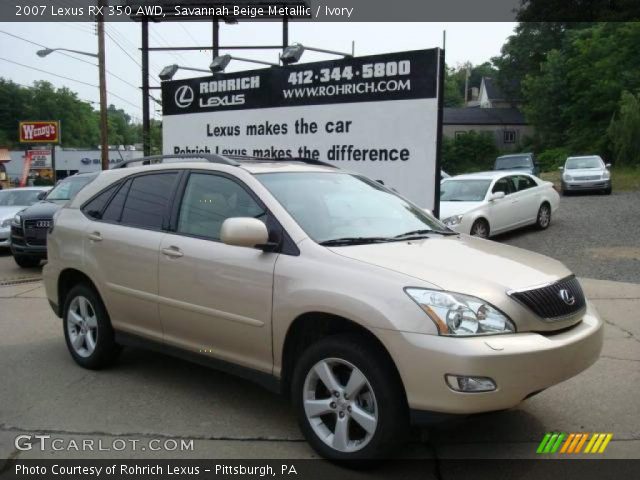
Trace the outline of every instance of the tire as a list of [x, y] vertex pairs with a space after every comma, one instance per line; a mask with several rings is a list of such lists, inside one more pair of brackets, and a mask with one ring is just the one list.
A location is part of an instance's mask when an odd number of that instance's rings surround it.
[[120, 347], [115, 343], [113, 331], [108, 314], [101, 299], [94, 289], [85, 284], [78, 284], [72, 288], [65, 299], [63, 311], [63, 327], [66, 343], [70, 353], [75, 362], [86, 369], [100, 369], [113, 363], [120, 352]]
[[479, 237], [480, 238], [489, 238], [490, 232], [490, 228], [488, 222], [484, 219], [477, 219], [473, 224], [470, 231], [470, 235]]
[[538, 211], [536, 222], [536, 227], [541, 230], [547, 229], [550, 225], [552, 216], [551, 209], [550, 205], [546, 202], [541, 204]]
[[609, 187], [605, 189], [604, 192], [605, 195], [611, 195], [612, 193], [612, 187]]
[[[395, 447], [399, 446], [409, 430], [408, 409], [402, 385], [396, 370], [381, 347], [361, 335], [336, 335], [319, 341], [308, 348], [297, 361], [292, 380], [292, 402], [296, 410], [299, 426], [307, 441], [320, 456], [333, 461], [358, 461], [386, 458]], [[352, 390], [357, 394], [347, 395], [351, 377], [360, 379], [360, 388]], [[333, 393], [319, 375], [335, 381]], [[344, 425], [340, 430], [346, 434], [335, 436], [339, 425]]]
[[17, 265], [23, 268], [32, 268], [36, 267], [40, 265], [41, 259], [37, 257], [22, 255], [14, 255], [14, 259]]

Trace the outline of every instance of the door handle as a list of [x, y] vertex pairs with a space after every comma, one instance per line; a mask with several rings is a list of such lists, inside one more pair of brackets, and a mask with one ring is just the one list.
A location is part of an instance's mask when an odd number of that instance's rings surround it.
[[174, 246], [170, 246], [170, 247], [162, 249], [162, 253], [167, 256], [173, 258], [178, 258], [183, 256], [182, 252], [178, 247]]
[[102, 241], [103, 239], [100, 233], [96, 231], [89, 234], [88, 235], [89, 240], [96, 242]]

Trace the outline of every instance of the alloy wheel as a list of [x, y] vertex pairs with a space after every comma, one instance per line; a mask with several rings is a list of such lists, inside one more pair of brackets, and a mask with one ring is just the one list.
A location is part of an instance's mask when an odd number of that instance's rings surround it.
[[540, 208], [538, 216], [538, 223], [541, 228], [545, 228], [549, 226], [550, 222], [550, 217], [551, 215], [549, 207], [546, 205], [542, 205]]
[[85, 296], [77, 296], [71, 301], [67, 315], [67, 327], [70, 343], [75, 352], [80, 356], [85, 358], [91, 356], [96, 348], [98, 337], [98, 328], [96, 312], [90, 301]]
[[475, 223], [472, 230], [471, 235], [476, 236], [482, 238], [487, 238], [488, 236], [488, 230], [487, 226], [484, 222], [480, 221], [476, 223]]
[[315, 433], [326, 445], [340, 452], [355, 452], [365, 447], [374, 436], [378, 422], [378, 411], [374, 391], [362, 371], [347, 361], [336, 358], [327, 358], [315, 364], [307, 374], [304, 384], [303, 397], [303, 405], [307, 420]]

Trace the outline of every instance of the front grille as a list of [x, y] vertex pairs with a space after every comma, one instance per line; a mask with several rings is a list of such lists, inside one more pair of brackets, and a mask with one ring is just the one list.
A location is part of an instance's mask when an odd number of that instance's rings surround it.
[[573, 275], [551, 285], [522, 291], [510, 292], [509, 295], [531, 310], [537, 315], [542, 318], [552, 320], [568, 316], [577, 313], [585, 307], [586, 303], [585, 297], [581, 287], [577, 279]]
[[51, 223], [51, 219], [29, 219], [24, 221], [24, 234], [25, 242], [29, 245], [38, 246], [42, 246], [46, 245], [46, 238], [47, 232]]
[[581, 181], [589, 181], [602, 179], [600, 175], [596, 175], [594, 176], [590, 176], [576, 177], [576, 180]]

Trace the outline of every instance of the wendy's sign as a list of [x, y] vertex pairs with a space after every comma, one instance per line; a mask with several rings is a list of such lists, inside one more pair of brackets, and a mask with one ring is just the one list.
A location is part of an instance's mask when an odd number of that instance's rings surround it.
[[19, 124], [19, 139], [20, 143], [44, 143], [55, 144], [60, 143], [60, 121], [21, 121]]

